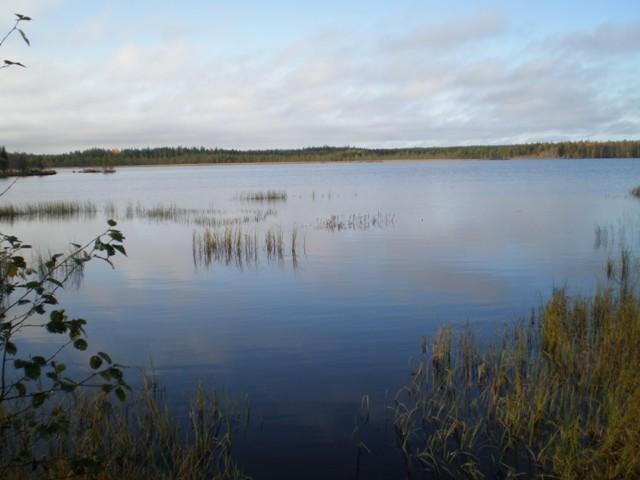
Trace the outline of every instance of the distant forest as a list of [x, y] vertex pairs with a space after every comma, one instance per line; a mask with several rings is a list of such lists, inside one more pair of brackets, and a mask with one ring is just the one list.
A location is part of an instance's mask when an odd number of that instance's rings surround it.
[[640, 141], [617, 141], [595, 142], [580, 142], [539, 143], [508, 145], [381, 149], [369, 149], [349, 147], [317, 147], [298, 149], [258, 150], [240, 150], [178, 147], [171, 147], [113, 150], [107, 149], [92, 149], [61, 154], [44, 154], [10, 153], [0, 150], [0, 171], [66, 167], [82, 167], [140, 165], [239, 163], [258, 162], [334, 162], [412, 159], [478, 159], [491, 160], [533, 158], [640, 158]]

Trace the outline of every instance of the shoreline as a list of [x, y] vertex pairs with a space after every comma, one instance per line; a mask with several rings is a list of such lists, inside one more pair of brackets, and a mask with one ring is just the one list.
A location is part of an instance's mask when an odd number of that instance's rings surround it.
[[[343, 160], [316, 160], [248, 161], [226, 162], [202, 162], [170, 163], [138, 164], [130, 164], [116, 165], [113, 167], [116, 171], [121, 168], [148, 168], [171, 167], [194, 167], [256, 165], [284, 165], [289, 164], [294, 165], [317, 164], [359, 164], [382, 163], [396, 163], [403, 162], [407, 163], [420, 162], [447, 162], [451, 161], [460, 162], [497, 162], [520, 161], [549, 161], [564, 160], [571, 161], [594, 160], [604, 161], [611, 160], [636, 160], [640, 158], [630, 157], [592, 158], [587, 157], [581, 158], [530, 157], [515, 157], [504, 159], [468, 158], [410, 158], [388, 159], [365, 159]], [[75, 166], [51, 167], [56, 170], [67, 170], [83, 168], [94, 168], [75, 165]]]

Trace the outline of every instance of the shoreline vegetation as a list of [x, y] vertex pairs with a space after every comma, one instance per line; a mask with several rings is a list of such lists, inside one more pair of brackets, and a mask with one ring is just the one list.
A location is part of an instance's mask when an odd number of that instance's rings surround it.
[[117, 171], [115, 169], [111, 167], [107, 167], [97, 168], [88, 167], [80, 170], [74, 170], [73, 173], [96, 173], [109, 174], [114, 173]]
[[10, 176], [6, 172], [44, 171], [53, 168], [83, 168], [86, 173], [111, 173], [116, 166], [259, 163], [353, 162], [364, 161], [472, 159], [479, 160], [535, 159], [640, 158], [640, 141], [626, 141], [538, 143], [505, 145], [480, 145], [441, 147], [373, 149], [350, 147], [313, 147], [298, 149], [243, 150], [195, 147], [169, 147], [124, 149], [120, 150], [96, 148], [59, 154], [37, 154], [16, 152], [10, 153], [3, 148], [1, 152], [0, 175]]
[[8, 170], [0, 172], [0, 178], [19, 177], [44, 176], [56, 175], [58, 171], [51, 169], [46, 169], [30, 168], [26, 170]]
[[640, 299], [636, 290], [639, 263], [624, 249], [618, 260], [609, 260], [605, 268], [608, 284], [587, 297], [569, 296], [564, 288], [555, 290], [540, 312], [527, 321], [513, 324], [486, 349], [479, 348], [470, 329], [458, 332], [443, 327], [433, 339], [424, 341], [422, 355], [414, 366], [410, 382], [400, 391], [395, 400], [394, 429], [405, 460], [407, 479], [419, 471], [440, 478], [522, 478], [596, 479], [607, 478], [630, 479], [640, 477], [640, 456], [636, 453], [640, 440], [640, 377], [636, 374], [640, 360]]

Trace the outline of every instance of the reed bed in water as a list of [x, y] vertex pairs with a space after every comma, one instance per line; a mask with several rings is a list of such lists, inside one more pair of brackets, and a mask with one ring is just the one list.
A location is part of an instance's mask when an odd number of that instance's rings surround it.
[[64, 434], [53, 436], [39, 447], [49, 452], [49, 461], [41, 464], [12, 465], [4, 460], [14, 458], [18, 449], [37, 441], [29, 429], [21, 432], [19, 437], [5, 438], [5, 433], [0, 431], [3, 447], [0, 451], [0, 477], [7, 480], [53, 478], [112, 479], [130, 479], [135, 480], [152, 479], [235, 480], [246, 479], [231, 457], [234, 429], [243, 421], [240, 413], [225, 397], [199, 389], [194, 396], [185, 416], [190, 420], [186, 423], [179, 421], [167, 405], [161, 392], [146, 384], [138, 396], [122, 405], [109, 403], [102, 394], [80, 396], [76, 399], [57, 407], [68, 414], [70, 421]]
[[64, 219], [83, 217], [90, 218], [95, 216], [97, 212], [96, 205], [92, 202], [56, 201], [44, 201], [40, 202], [21, 204], [6, 204], [0, 206], [0, 220], [10, 221], [21, 220]]
[[193, 259], [196, 266], [200, 265], [209, 266], [215, 262], [227, 264], [235, 264], [239, 266], [257, 264], [263, 254], [269, 262], [275, 260], [282, 261], [290, 255], [293, 263], [297, 267], [297, 252], [299, 240], [299, 234], [296, 228], [291, 232], [290, 243], [286, 243], [283, 229], [274, 227], [270, 228], [264, 232], [264, 243], [261, 243], [261, 239], [256, 232], [248, 233], [240, 227], [226, 227], [222, 229], [205, 228], [202, 232], [194, 231], [192, 237], [192, 249]]
[[406, 462], [407, 477], [425, 474], [441, 478], [558, 478], [566, 479], [640, 478], [640, 376], [637, 371], [640, 364], [640, 299], [631, 284], [632, 261], [624, 251], [619, 260], [607, 264], [607, 274], [613, 285], [599, 290], [592, 298], [571, 298], [564, 289], [556, 290], [544, 308], [527, 322], [509, 329], [491, 348], [481, 350], [469, 330], [455, 334], [451, 329], [442, 329], [433, 340], [425, 342], [422, 357], [416, 362], [411, 380], [396, 396], [394, 423], [396, 434]]
[[265, 191], [245, 192], [238, 195], [238, 199], [245, 201], [264, 202], [286, 201], [288, 198], [287, 192], [283, 191], [269, 190]]
[[330, 231], [353, 230], [366, 230], [377, 227], [380, 228], [394, 226], [396, 219], [395, 214], [386, 214], [379, 212], [375, 214], [353, 214], [346, 216], [333, 215], [324, 219], [317, 219], [317, 227]]
[[174, 204], [165, 205], [161, 204], [150, 207], [146, 207], [141, 204], [130, 204], [122, 211], [115, 205], [110, 203], [105, 206], [104, 212], [107, 217], [112, 218], [143, 219], [159, 223], [168, 222], [182, 224], [192, 224], [214, 228], [264, 222], [269, 218], [277, 215], [277, 211], [273, 209], [245, 209], [235, 213], [230, 213], [224, 210], [209, 208], [198, 209], [180, 207]]
[[219, 262], [227, 264], [235, 263], [240, 266], [247, 264], [255, 264], [258, 260], [258, 247], [257, 234], [250, 234], [245, 232], [240, 228], [235, 228], [227, 227], [221, 230], [207, 228], [201, 233], [193, 232], [192, 243], [192, 247], [194, 263], [196, 265], [202, 264], [208, 266], [215, 262]]

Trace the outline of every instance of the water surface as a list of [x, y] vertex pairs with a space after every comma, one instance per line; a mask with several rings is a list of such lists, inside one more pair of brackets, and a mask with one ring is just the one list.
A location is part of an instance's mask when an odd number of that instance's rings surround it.
[[[191, 395], [197, 382], [226, 390], [235, 399], [249, 397], [252, 420], [238, 433], [235, 453], [254, 478], [354, 478], [356, 449], [351, 434], [362, 395], [369, 394], [375, 415], [365, 434], [373, 454], [363, 458], [364, 477], [386, 478], [400, 474], [397, 452], [393, 450], [392, 430], [384, 418], [385, 406], [408, 376], [410, 359], [419, 355], [421, 337], [433, 334], [441, 325], [471, 326], [481, 338], [539, 306], [555, 286], [568, 285], [572, 293], [590, 293], [601, 280], [604, 261], [622, 243], [636, 247], [640, 203], [627, 194], [640, 180], [640, 160], [448, 161], [329, 164], [245, 165], [121, 168], [113, 175], [77, 174], [65, 169], [54, 177], [21, 179], [1, 201], [14, 203], [53, 200], [93, 201], [100, 208], [109, 203], [118, 211], [119, 227], [125, 233], [128, 258], [117, 259], [115, 271], [94, 262], [89, 266], [79, 289], [65, 290], [60, 299], [70, 315], [88, 318], [90, 345], [133, 367], [128, 376], [133, 380], [141, 369], [152, 369], [166, 386], [171, 402], [178, 407]], [[243, 233], [255, 235], [261, 245], [266, 229], [282, 230], [285, 242], [283, 259], [267, 259], [260, 245], [258, 262], [194, 264], [191, 236], [204, 228], [189, 222], [158, 221], [126, 216], [127, 206], [153, 207], [159, 204], [216, 211], [229, 218], [257, 210], [274, 210], [264, 222], [242, 224]], [[96, 217], [56, 221], [20, 221], [0, 226], [45, 251], [65, 249], [69, 241], [85, 241], [104, 229], [106, 216], [100, 212]], [[328, 231], [322, 223], [333, 216], [346, 221], [352, 214], [388, 219], [380, 224]], [[243, 202], [240, 193], [265, 190], [287, 191], [287, 200], [273, 203]], [[293, 230], [299, 232], [296, 265], [286, 244]], [[607, 229], [606, 242], [594, 235], [597, 228]], [[27, 340], [33, 344], [46, 341], [48, 337], [33, 335]]]

